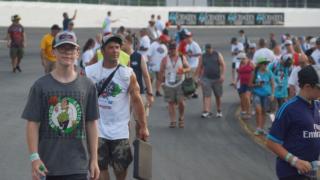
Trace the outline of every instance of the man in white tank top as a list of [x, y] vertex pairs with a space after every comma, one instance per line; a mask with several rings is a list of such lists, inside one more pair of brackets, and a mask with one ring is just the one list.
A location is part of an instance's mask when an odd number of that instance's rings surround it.
[[[86, 74], [96, 85], [99, 94], [98, 101], [100, 116], [98, 127], [99, 132], [98, 163], [101, 171], [100, 180], [109, 180], [108, 165], [112, 166], [114, 170], [117, 180], [125, 180], [127, 175], [127, 170], [132, 160], [132, 156], [129, 141], [129, 129], [128, 125], [130, 118], [130, 103], [129, 99], [131, 99], [133, 110], [137, 116], [139, 127], [138, 137], [145, 141], [149, 135], [143, 103], [140, 94], [140, 89], [136, 77], [131, 68], [119, 65], [119, 60], [120, 48], [123, 42], [120, 36], [113, 35], [109, 34], [103, 38], [101, 50], [104, 58], [104, 60], [86, 67]], [[114, 71], [114, 75], [105, 88], [102, 88], [102, 85], [105, 81]]]
[[165, 82], [163, 87], [164, 91], [164, 98], [167, 103], [168, 101], [168, 108], [170, 119], [170, 123], [169, 128], [176, 128], [176, 116], [175, 105], [178, 104], [179, 108], [179, 128], [184, 128], [184, 107], [185, 105], [184, 100], [184, 96], [181, 85], [185, 77], [185, 73], [190, 71], [189, 64], [184, 56], [179, 56], [176, 43], [173, 41], [169, 43], [168, 49], [169, 49], [168, 53], [169, 55], [164, 58], [161, 63], [160, 72], [160, 77], [162, 78], [162, 82]]

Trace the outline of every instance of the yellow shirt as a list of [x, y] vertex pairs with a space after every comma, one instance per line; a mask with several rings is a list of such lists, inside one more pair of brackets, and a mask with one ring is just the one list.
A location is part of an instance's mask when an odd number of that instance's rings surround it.
[[52, 45], [54, 38], [50, 33], [48, 34], [47, 34], [42, 38], [40, 46], [41, 50], [44, 50], [44, 57], [48, 60], [54, 62], [56, 61], [56, 57], [54, 55], [52, 51]]
[[126, 66], [128, 66], [130, 60], [130, 56], [126, 53], [124, 51], [120, 50], [119, 60], [121, 65]]
[[[130, 56], [126, 53], [124, 51], [120, 50], [119, 61], [120, 64], [124, 66], [128, 66], [130, 60]], [[103, 60], [103, 56], [101, 52], [101, 50], [97, 50], [96, 54], [97, 52], [97, 55], [98, 61], [102, 61]]]

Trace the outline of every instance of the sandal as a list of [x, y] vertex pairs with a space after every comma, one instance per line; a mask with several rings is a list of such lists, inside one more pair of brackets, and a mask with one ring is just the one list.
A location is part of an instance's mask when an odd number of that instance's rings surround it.
[[175, 128], [176, 126], [176, 122], [170, 122], [169, 127], [170, 128]]
[[184, 118], [179, 118], [179, 128], [184, 128]]

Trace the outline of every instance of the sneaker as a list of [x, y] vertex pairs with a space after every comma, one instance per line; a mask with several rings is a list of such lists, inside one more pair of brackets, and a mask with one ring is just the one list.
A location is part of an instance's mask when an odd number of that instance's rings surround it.
[[198, 98], [198, 94], [194, 93], [191, 97], [195, 99]]
[[23, 72], [22, 71], [20, 67], [21, 66], [16, 66], [16, 68], [19, 72]]
[[210, 112], [203, 112], [201, 116], [203, 118], [208, 118], [212, 116], [212, 113]]
[[161, 97], [163, 95], [158, 91], [156, 91], [156, 95], [157, 97]]
[[216, 117], [218, 118], [222, 118], [223, 116], [222, 112], [217, 112]]
[[261, 135], [265, 135], [266, 134], [264, 130], [260, 128], [257, 128], [254, 133], [254, 135], [258, 136]]

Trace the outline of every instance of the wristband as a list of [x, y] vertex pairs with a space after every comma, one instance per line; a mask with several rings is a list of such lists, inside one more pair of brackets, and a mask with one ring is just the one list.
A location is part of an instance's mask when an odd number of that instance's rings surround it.
[[39, 160], [40, 158], [39, 154], [37, 153], [32, 153], [29, 157], [30, 161], [32, 162], [36, 160]]
[[293, 155], [291, 153], [287, 153], [287, 155], [285, 157], [285, 161], [288, 162], [289, 162], [289, 160]]
[[291, 163], [291, 166], [295, 167], [296, 163], [298, 159], [295, 155], [293, 158], [293, 160], [292, 158], [290, 165]]

